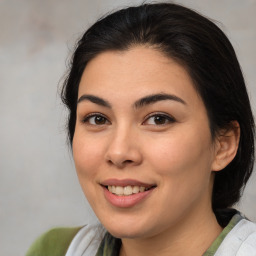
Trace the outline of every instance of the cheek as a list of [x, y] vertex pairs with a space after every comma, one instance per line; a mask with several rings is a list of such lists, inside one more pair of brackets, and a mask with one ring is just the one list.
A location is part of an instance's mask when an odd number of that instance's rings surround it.
[[94, 198], [96, 197], [97, 191], [95, 187], [96, 178], [98, 169], [100, 165], [102, 157], [102, 153], [101, 148], [96, 141], [92, 141], [89, 136], [86, 136], [81, 133], [74, 133], [73, 146], [73, 156], [75, 164], [77, 174], [80, 184], [85, 196], [89, 202], [93, 209], [95, 206], [95, 202]]
[[102, 159], [102, 155], [101, 146], [100, 148], [96, 140], [92, 141], [89, 136], [84, 136], [78, 132], [74, 134], [73, 145], [73, 155], [77, 173], [80, 180], [80, 183], [82, 178], [91, 178], [95, 175], [97, 163], [99, 164], [100, 163], [100, 159]]
[[148, 159], [151, 159], [151, 164], [154, 165], [156, 170], [162, 175], [179, 175], [177, 176], [187, 175], [191, 176], [197, 173], [207, 172], [211, 171], [212, 157], [212, 146], [210, 134], [206, 131], [205, 133], [198, 132], [197, 129], [191, 130], [185, 128], [183, 133], [181, 129], [180, 131], [176, 133], [170, 134], [164, 138], [157, 140], [152, 141], [152, 142], [148, 148]]
[[168, 207], [166, 218], [168, 218], [168, 213], [174, 209], [180, 209], [179, 214], [184, 211], [185, 212], [189, 205], [199, 201], [204, 197], [210, 198], [211, 180], [211, 165], [212, 161], [211, 140], [209, 136], [199, 136], [198, 133], [190, 131], [190, 133], [185, 133], [180, 136], [177, 135], [163, 139], [157, 143], [153, 144], [153, 140], [148, 152], [148, 159], [150, 159], [150, 165], [158, 176], [159, 180], [159, 191], [161, 191], [162, 198], [161, 203], [159, 199], [160, 208], [166, 209]]

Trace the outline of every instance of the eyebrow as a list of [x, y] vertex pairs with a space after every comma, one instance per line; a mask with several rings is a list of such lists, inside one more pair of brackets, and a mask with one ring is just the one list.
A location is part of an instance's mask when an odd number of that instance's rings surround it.
[[111, 108], [111, 104], [107, 101], [99, 97], [92, 95], [83, 95], [78, 99], [77, 104], [78, 104], [83, 101], [91, 101], [91, 102], [96, 104], [102, 106], [106, 107]]
[[175, 95], [163, 93], [158, 93], [160, 94], [154, 94], [146, 96], [138, 100], [134, 103], [134, 107], [136, 108], [140, 108], [146, 105], [149, 105], [159, 101], [170, 100], [178, 102], [183, 104], [186, 105], [186, 102], [182, 99], [178, 97]]
[[[170, 100], [178, 102], [183, 104], [186, 105], [186, 102], [182, 99], [178, 97], [175, 95], [163, 93], [157, 93], [159, 94], [154, 94], [146, 96], [136, 101], [133, 105], [136, 109], [155, 103], [159, 101]], [[108, 101], [101, 98], [97, 96], [91, 95], [83, 95], [78, 99], [77, 104], [84, 101], [89, 101], [98, 105], [110, 108], [112, 107], [110, 103]]]

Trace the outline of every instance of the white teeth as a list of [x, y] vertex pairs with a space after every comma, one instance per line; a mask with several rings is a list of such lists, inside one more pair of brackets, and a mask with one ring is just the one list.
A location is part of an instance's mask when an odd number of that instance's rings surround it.
[[144, 192], [145, 191], [145, 187], [140, 187], [140, 192]]
[[123, 195], [124, 193], [124, 188], [119, 186], [118, 185], [115, 189], [115, 194], [119, 195]]
[[133, 192], [133, 190], [131, 186], [127, 186], [125, 187], [124, 188], [124, 195], [131, 195]]
[[133, 189], [132, 193], [133, 192], [134, 193], [138, 193], [140, 191], [139, 186], [134, 186]]
[[141, 186], [127, 186], [123, 187], [119, 186], [107, 186], [108, 190], [112, 193], [120, 196], [124, 196], [124, 195], [126, 196], [139, 193], [142, 192], [143, 192], [147, 189], [145, 187]]

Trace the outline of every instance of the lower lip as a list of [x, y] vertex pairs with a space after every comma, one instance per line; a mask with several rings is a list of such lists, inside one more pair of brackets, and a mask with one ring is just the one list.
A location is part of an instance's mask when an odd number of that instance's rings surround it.
[[122, 208], [127, 208], [132, 207], [138, 204], [148, 197], [154, 190], [154, 188], [146, 191], [135, 194], [130, 195], [126, 196], [119, 196], [111, 193], [107, 188], [103, 187], [105, 199], [114, 206]]

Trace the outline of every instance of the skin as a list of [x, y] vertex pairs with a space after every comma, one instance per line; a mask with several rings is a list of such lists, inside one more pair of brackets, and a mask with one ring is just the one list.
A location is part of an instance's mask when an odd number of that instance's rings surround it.
[[[208, 116], [203, 102], [193, 85], [191, 78], [183, 67], [153, 48], [137, 46], [123, 52], [111, 51], [102, 53], [90, 61], [84, 71], [79, 87], [77, 111], [77, 119], [73, 142], [73, 154], [79, 180], [85, 195], [97, 216], [101, 222], [111, 234], [122, 239], [122, 247], [120, 255], [171, 255], [202, 255], [216, 238], [222, 230], [218, 224], [211, 208], [211, 200], [214, 172], [222, 169], [232, 160], [235, 155], [239, 138], [239, 132], [230, 131], [230, 136], [220, 136], [213, 140], [210, 132]], [[105, 198], [101, 184], [104, 180], [113, 179], [133, 179], [149, 184], [153, 184], [157, 187], [142, 201], [131, 207], [123, 208], [114, 206]], [[159, 100], [139, 107], [134, 104], [142, 98], [154, 94], [164, 94], [173, 95], [175, 99]], [[92, 95], [105, 101], [110, 106], [104, 106], [100, 103], [90, 99], [86, 95]], [[159, 123], [156, 118], [162, 115]], [[102, 117], [95, 118], [95, 114]]]

